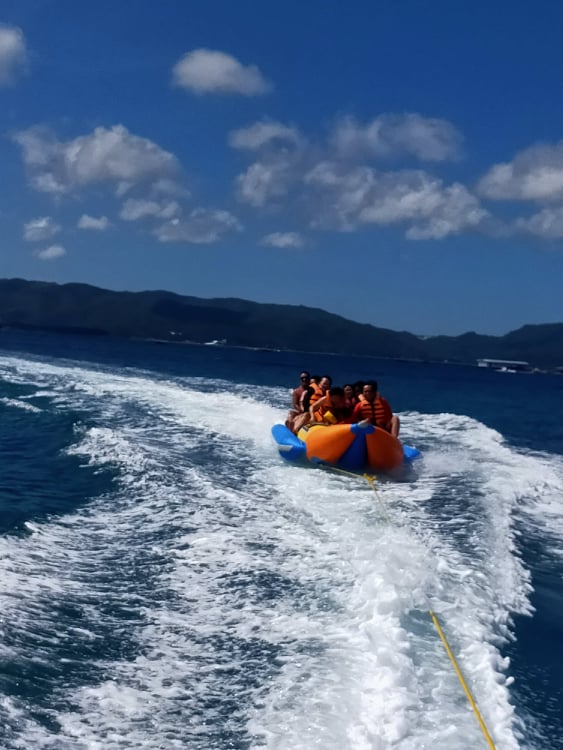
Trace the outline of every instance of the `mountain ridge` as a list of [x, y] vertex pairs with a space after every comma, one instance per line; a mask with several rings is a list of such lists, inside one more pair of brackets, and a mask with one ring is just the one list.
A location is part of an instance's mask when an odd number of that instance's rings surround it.
[[470, 331], [458, 336], [418, 336], [407, 331], [397, 331], [351, 320], [319, 308], [275, 303], [262, 303], [236, 298], [199, 298], [162, 290], [150, 290], [138, 292], [108, 290], [88, 284], [72, 282], [63, 284], [19, 279], [0, 279], [0, 323], [1, 327], [155, 339], [167, 341], [201, 343], [226, 340], [230, 345], [251, 347], [377, 356], [391, 358], [475, 363], [478, 358], [522, 360], [536, 367], [563, 367], [563, 323], [528, 324], [500, 336], [485, 335]]

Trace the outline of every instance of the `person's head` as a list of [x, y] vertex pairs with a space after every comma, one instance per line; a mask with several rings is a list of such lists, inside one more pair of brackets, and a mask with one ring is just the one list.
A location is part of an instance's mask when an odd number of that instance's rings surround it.
[[310, 374], [306, 371], [302, 371], [300, 374], [300, 382], [302, 386], [306, 387], [309, 385], [311, 378]]
[[354, 390], [354, 391], [357, 396], [363, 393], [363, 389], [365, 384], [364, 381], [357, 381], [353, 384]]
[[346, 406], [345, 394], [344, 389], [340, 387], [331, 387], [329, 391], [330, 401], [334, 408], [342, 408]]
[[345, 397], [349, 400], [353, 400], [355, 397], [355, 392], [354, 388], [352, 384], [344, 384], [343, 389]]
[[313, 382], [317, 384], [319, 384], [321, 379], [321, 376], [317, 374], [313, 374], [310, 378], [311, 382]]
[[378, 385], [376, 381], [369, 381], [364, 384], [363, 389], [363, 395], [368, 402], [372, 402], [376, 399], [378, 389]]
[[320, 380], [319, 384], [321, 388], [325, 391], [326, 391], [331, 388], [332, 383], [332, 379], [331, 377], [327, 375], [323, 375]]

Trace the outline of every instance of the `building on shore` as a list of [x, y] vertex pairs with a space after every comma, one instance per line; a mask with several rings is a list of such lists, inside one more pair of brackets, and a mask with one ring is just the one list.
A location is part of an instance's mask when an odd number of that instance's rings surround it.
[[503, 372], [516, 372], [531, 371], [531, 367], [529, 363], [525, 361], [519, 361], [483, 358], [477, 360], [477, 366], [487, 368]]

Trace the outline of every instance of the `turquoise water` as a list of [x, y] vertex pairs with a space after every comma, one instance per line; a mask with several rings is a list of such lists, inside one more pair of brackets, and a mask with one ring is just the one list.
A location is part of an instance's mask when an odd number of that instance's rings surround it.
[[[437, 612], [498, 748], [563, 748], [563, 680], [559, 674], [563, 637], [563, 433], [559, 425], [563, 395], [563, 378], [489, 372], [473, 368], [230, 349], [4, 332], [0, 333], [0, 483], [1, 565], [0, 746], [7, 748], [223, 748], [452, 750], [487, 747], [426, 611], [430, 605]], [[300, 368], [331, 373], [338, 382], [374, 375], [402, 420], [404, 438], [425, 453], [414, 476], [401, 483], [380, 481], [378, 502], [365, 482], [281, 463], [268, 433], [273, 422], [282, 420]]]

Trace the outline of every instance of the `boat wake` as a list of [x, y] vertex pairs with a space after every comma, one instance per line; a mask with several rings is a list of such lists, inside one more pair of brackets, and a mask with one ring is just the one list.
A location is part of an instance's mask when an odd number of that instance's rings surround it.
[[283, 464], [269, 435], [270, 425], [283, 417], [287, 391], [191, 378], [168, 378], [146, 373], [86, 367], [0, 357], [0, 376], [29, 390], [24, 403], [74, 419], [73, 437], [64, 451], [92, 472], [108, 477], [107, 488], [69, 512], [44, 519], [28, 518], [27, 533], [0, 537], [3, 651], [1, 744], [7, 748], [189, 748], [349, 749], [454, 750], [486, 744], [427, 612], [436, 612], [499, 749], [547, 747], [528, 729], [526, 712], [513, 700], [511, 666], [503, 651], [514, 635], [514, 615], [532, 615], [530, 572], [523, 559], [519, 538], [523, 527], [543, 531], [547, 516], [552, 537], [563, 536], [562, 470], [554, 457], [514, 451], [497, 432], [466, 416], [402, 413], [403, 432], [425, 455], [413, 481], [379, 484], [377, 499], [366, 481]]

